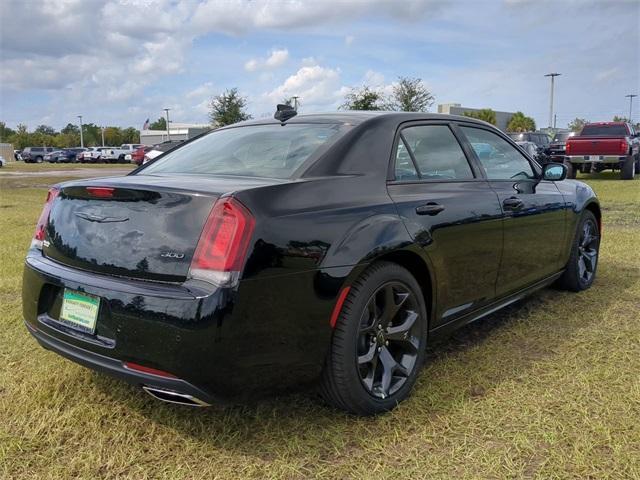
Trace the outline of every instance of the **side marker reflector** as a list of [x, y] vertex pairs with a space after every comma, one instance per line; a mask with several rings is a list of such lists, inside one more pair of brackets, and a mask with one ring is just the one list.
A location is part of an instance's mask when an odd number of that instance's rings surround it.
[[350, 290], [350, 285], [341, 290], [331, 316], [330, 323], [331, 328], [335, 328], [336, 323], [339, 316], [341, 312], [343, 304]]

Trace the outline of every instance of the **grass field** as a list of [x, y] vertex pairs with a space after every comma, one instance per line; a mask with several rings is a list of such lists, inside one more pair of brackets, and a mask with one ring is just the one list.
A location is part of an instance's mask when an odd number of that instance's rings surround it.
[[613, 175], [584, 176], [602, 198], [604, 231], [598, 277], [592, 289], [577, 295], [548, 289], [528, 300], [459, 331], [451, 340], [429, 347], [427, 366], [422, 373], [413, 396], [391, 413], [375, 418], [355, 418], [327, 408], [305, 393], [264, 401], [256, 406], [192, 409], [159, 403], [138, 390], [74, 364], [40, 348], [23, 327], [20, 297], [22, 262], [49, 184], [64, 177], [0, 178], [0, 477], [5, 478], [129, 478], [134, 479], [221, 478], [337, 478], [405, 479], [430, 478], [538, 478], [623, 479], [640, 478], [640, 180], [621, 182]]

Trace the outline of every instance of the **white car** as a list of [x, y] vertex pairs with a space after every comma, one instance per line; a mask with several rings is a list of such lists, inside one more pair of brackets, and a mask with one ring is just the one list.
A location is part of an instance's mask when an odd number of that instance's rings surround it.
[[81, 163], [98, 163], [102, 161], [102, 150], [110, 147], [90, 147], [78, 157]]
[[6, 164], [6, 160], [1, 156], [0, 157], [0, 167], [2, 167]]
[[[145, 145], [139, 144], [123, 144], [119, 147], [109, 147], [103, 152], [102, 157], [103, 161], [112, 162], [110, 163], [131, 161], [131, 154], [136, 150], [144, 146]], [[127, 161], [127, 155], [130, 155]]]

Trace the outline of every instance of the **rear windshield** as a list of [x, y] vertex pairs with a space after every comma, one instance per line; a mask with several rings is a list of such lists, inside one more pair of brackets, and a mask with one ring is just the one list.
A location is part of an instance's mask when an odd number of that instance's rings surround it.
[[585, 125], [583, 129], [580, 134], [582, 136], [625, 136], [629, 134], [625, 125]]
[[348, 127], [335, 124], [272, 124], [240, 127], [215, 131], [170, 152], [149, 165], [139, 174], [156, 174], [175, 173], [248, 176], [253, 177], [290, 178], [294, 171], [313, 155], [325, 150], [343, 134]]

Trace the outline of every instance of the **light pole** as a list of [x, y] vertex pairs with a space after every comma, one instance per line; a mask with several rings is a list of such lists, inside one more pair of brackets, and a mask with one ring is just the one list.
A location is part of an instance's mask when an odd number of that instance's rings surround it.
[[169, 117], [169, 113], [170, 109], [168, 108], [164, 108], [164, 110], [166, 114], [166, 124], [167, 136], [167, 140], [170, 141], [170, 134]]
[[632, 104], [633, 98], [639, 96], [636, 94], [629, 94], [624, 96], [629, 98], [630, 105], [629, 103], [629, 122], [633, 124], [632, 120], [631, 115], [632, 117]]
[[83, 135], [83, 128], [82, 119], [82, 115], [78, 115], [78, 116], [80, 123], [80, 132], [81, 148], [84, 148]]
[[105, 139], [104, 135], [105, 129], [104, 127], [101, 127], [102, 146], [104, 147], [105, 145]]
[[562, 75], [559, 73], [550, 73], [545, 75], [545, 77], [551, 77], [550, 103], [549, 122], [549, 128], [552, 128], [553, 124], [553, 118], [554, 96], [554, 81], [555, 77]]

